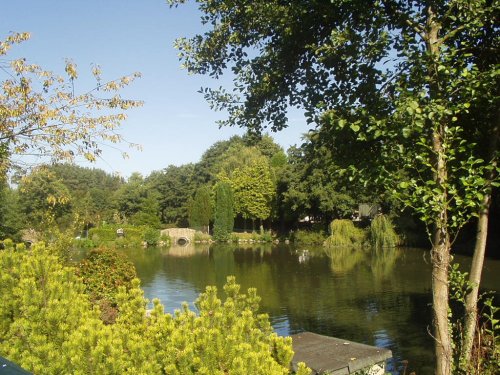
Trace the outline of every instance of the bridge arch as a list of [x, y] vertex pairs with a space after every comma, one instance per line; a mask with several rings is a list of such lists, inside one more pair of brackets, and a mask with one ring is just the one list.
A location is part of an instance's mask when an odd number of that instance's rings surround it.
[[195, 230], [187, 228], [169, 228], [161, 231], [161, 235], [166, 235], [170, 237], [171, 243], [174, 246], [186, 246], [191, 243], [194, 243]]

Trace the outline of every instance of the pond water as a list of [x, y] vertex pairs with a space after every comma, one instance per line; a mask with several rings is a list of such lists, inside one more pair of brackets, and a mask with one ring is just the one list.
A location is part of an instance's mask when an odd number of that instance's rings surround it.
[[[281, 336], [307, 331], [392, 349], [393, 359], [389, 364], [389, 370], [395, 373], [400, 369], [402, 360], [408, 360], [410, 369], [420, 375], [433, 373], [433, 341], [428, 332], [431, 325], [431, 269], [428, 252], [420, 249], [386, 249], [382, 251], [367, 251], [338, 248], [326, 254], [323, 248], [264, 245], [260, 246], [222, 245], [198, 245], [182, 247], [137, 249], [124, 250], [136, 267], [147, 299], [159, 298], [169, 313], [178, 309], [184, 301], [192, 303], [207, 285], [216, 285], [221, 291], [228, 275], [234, 275], [244, 291], [250, 287], [256, 287], [261, 299], [261, 311], [268, 313], [273, 326]], [[490, 260], [486, 263], [483, 280], [483, 287], [488, 290], [498, 290], [500, 286], [500, 261]], [[469, 257], [455, 256], [455, 261], [466, 266], [471, 263]]]

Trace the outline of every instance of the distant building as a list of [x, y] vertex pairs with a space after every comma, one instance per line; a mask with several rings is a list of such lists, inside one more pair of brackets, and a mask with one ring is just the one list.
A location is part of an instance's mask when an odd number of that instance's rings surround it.
[[360, 221], [366, 219], [373, 219], [381, 210], [380, 205], [371, 203], [360, 203], [358, 207], [358, 211], [356, 211], [353, 215], [353, 221]]

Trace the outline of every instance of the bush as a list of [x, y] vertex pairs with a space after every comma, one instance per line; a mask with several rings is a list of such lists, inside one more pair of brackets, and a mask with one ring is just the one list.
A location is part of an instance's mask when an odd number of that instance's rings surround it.
[[[137, 247], [142, 245], [143, 241], [149, 242], [145, 239], [146, 235], [150, 241], [158, 243], [159, 237], [155, 239], [155, 234], [152, 232], [158, 230], [145, 226], [121, 225], [116, 224], [112, 225], [108, 225], [96, 228], [91, 228], [89, 231], [89, 236], [94, 244], [97, 246], [103, 245], [107, 246], [124, 247], [132, 246]], [[124, 237], [117, 237], [117, 229], [123, 229]]]
[[114, 322], [109, 320], [116, 316], [116, 312], [111, 311], [116, 308], [116, 296], [120, 287], [124, 287], [129, 290], [132, 286], [132, 281], [136, 276], [135, 266], [122, 254], [111, 248], [98, 248], [90, 251], [86, 258], [77, 265], [76, 272], [78, 276], [80, 276], [85, 287], [85, 291], [90, 297], [93, 304], [100, 306], [103, 313], [102, 317], [105, 322]]
[[[0, 307], [0, 353], [29, 371], [38, 374], [157, 374], [161, 373], [176, 374], [288, 374], [293, 353], [291, 339], [277, 336], [273, 331], [267, 315], [258, 313], [259, 301], [254, 288], [242, 294], [233, 277], [229, 278], [224, 288], [225, 299], [218, 298], [216, 287], [207, 287], [196, 301], [197, 313], [190, 311], [187, 305], [173, 315], [165, 314], [163, 306], [156, 299], [150, 315], [146, 315], [146, 301], [137, 279], [133, 280], [128, 291], [123, 285], [116, 294], [117, 314], [114, 324], [106, 325], [100, 320], [98, 309], [93, 309], [86, 295], [82, 293], [84, 286], [74, 273], [74, 268], [63, 266], [58, 258], [49, 254], [42, 244], [38, 244], [32, 252], [0, 251], [0, 268], [4, 271], [0, 285], [0, 294], [4, 300]], [[302, 364], [297, 374], [303, 375], [311, 373]], [[102, 282], [108, 277], [104, 273]]]
[[200, 242], [209, 242], [213, 239], [212, 238], [208, 233], [204, 233], [200, 231], [196, 231], [194, 236], [194, 240]]
[[366, 233], [362, 229], [355, 227], [354, 223], [351, 220], [344, 219], [340, 220], [333, 220], [330, 225], [330, 230], [331, 234], [324, 243], [327, 247], [337, 246], [354, 247], [362, 247], [366, 241]]
[[384, 248], [393, 247], [397, 246], [398, 242], [398, 236], [395, 231], [392, 223], [389, 218], [383, 215], [377, 215], [372, 221], [370, 227], [370, 241], [372, 245], [376, 248]]
[[96, 246], [93, 241], [89, 238], [79, 238], [74, 240], [74, 246], [81, 249], [90, 249], [95, 247]]
[[160, 240], [160, 231], [156, 229], [152, 228], [149, 228], [145, 229], [142, 235], [142, 237], [143, 241], [147, 243], [148, 246], [157, 246]]
[[315, 231], [297, 230], [292, 234], [292, 238], [291, 239], [294, 243], [301, 244], [305, 244], [314, 245], [321, 244], [325, 241], [325, 237], [323, 233], [319, 231]]
[[170, 246], [171, 242], [171, 237], [165, 234], [161, 234], [160, 237], [160, 241], [163, 245], [167, 245]]
[[273, 240], [271, 231], [262, 231], [261, 234], [258, 233], [254, 231], [252, 232], [234, 232], [231, 234], [230, 241], [233, 242], [272, 242], [272, 239]]

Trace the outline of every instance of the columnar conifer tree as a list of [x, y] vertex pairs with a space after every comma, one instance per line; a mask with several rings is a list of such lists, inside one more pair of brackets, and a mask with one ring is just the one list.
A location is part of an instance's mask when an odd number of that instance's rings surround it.
[[234, 224], [234, 208], [233, 193], [230, 185], [226, 182], [220, 181], [215, 186], [215, 200], [214, 223], [214, 238], [223, 241], [228, 240], [232, 232]]

